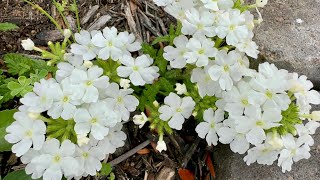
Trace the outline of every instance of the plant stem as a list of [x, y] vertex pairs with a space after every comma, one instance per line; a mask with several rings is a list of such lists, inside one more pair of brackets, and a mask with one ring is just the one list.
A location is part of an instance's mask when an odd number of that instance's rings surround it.
[[65, 16], [61, 10], [57, 5], [57, 4], [56, 0], [52, 0], [54, 5], [55, 5], [58, 11], [64, 22], [67, 27], [72, 33], [71, 35], [74, 41], [75, 41], [74, 35], [70, 26], [70, 25], [67, 20]]
[[61, 27], [54, 18], [43, 9], [38, 5], [31, 2], [27, 0], [22, 0], [27, 3], [33, 7], [38, 10], [43, 14], [49, 18], [52, 23], [56, 26], [59, 31], [63, 34], [63, 31]]
[[78, 7], [76, 1], [77, 0], [74, 0], [75, 11], [77, 24], [78, 31], [79, 33], [81, 29], [80, 24], [80, 20], [79, 16]]

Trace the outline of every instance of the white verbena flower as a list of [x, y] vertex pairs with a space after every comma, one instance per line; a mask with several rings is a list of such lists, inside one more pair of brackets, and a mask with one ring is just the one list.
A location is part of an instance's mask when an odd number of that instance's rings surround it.
[[39, 120], [36, 120], [29, 118], [27, 114], [23, 112], [15, 112], [14, 117], [15, 121], [11, 125], [6, 128], [7, 135], [5, 135], [5, 140], [6, 140], [10, 143], [14, 144], [12, 147], [12, 152], [17, 154], [15, 155], [19, 157], [27, 152], [31, 147], [31, 146], [36, 150], [40, 150], [45, 140], [46, 126], [43, 121]]
[[159, 72], [158, 74], [159, 68], [156, 66], [150, 66], [153, 64], [153, 60], [150, 56], [144, 55], [139, 56], [135, 59], [130, 56], [124, 55], [120, 60], [120, 62], [125, 66], [120, 66], [117, 68], [117, 72], [120, 77], [125, 77], [123, 78], [129, 77], [133, 85], [137, 86], [141, 86], [147, 84], [152, 84], [155, 78], [159, 77]]
[[233, 7], [234, 3], [233, 0], [201, 0], [203, 3], [205, 8], [207, 8], [213, 10], [213, 11], [226, 10]]
[[148, 123], [148, 119], [144, 112], [143, 112], [139, 115], [135, 115], [133, 116], [133, 120], [134, 124], [139, 125], [139, 128], [142, 128], [147, 121]]
[[54, 101], [57, 98], [55, 93], [57, 89], [60, 89], [60, 85], [52, 78], [47, 80], [41, 78], [40, 82], [36, 82], [34, 85], [33, 92], [28, 93], [22, 98], [20, 100], [24, 105], [28, 106], [28, 111], [32, 112], [39, 113], [46, 111], [51, 108]]
[[[90, 32], [83, 30], [82, 29], [79, 33], [75, 33], [75, 39], [77, 43], [71, 44], [71, 52], [77, 55], [81, 55], [84, 60], [90, 60], [94, 59], [97, 55], [100, 49], [101, 48], [96, 46], [92, 43], [92, 39], [91, 39], [95, 34], [99, 34], [95, 32]], [[101, 32], [98, 33], [101, 34]]]
[[211, 58], [215, 57], [217, 53], [217, 49], [214, 46], [215, 42], [210, 39], [203, 36], [204, 37], [193, 38], [189, 39], [189, 41], [186, 46], [188, 50], [188, 52], [184, 55], [184, 59], [185, 57], [187, 63], [192, 64], [196, 64], [197, 67], [200, 67], [208, 65], [210, 60], [209, 58]]
[[236, 128], [237, 132], [244, 133], [246, 134], [246, 138], [250, 143], [255, 145], [260, 144], [266, 139], [266, 134], [264, 130], [270, 129], [271, 128], [280, 126], [279, 122], [280, 122], [282, 118], [281, 111], [277, 109], [269, 109], [265, 110], [262, 114], [261, 107], [251, 106], [246, 110], [245, 115], [246, 116], [238, 116], [232, 117], [235, 119], [236, 123]]
[[320, 123], [315, 121], [311, 121], [313, 120], [310, 121], [304, 125], [305, 124], [297, 124], [296, 123], [295, 128], [299, 136], [300, 137], [304, 137], [305, 139], [305, 144], [312, 146], [314, 144], [314, 140], [311, 135], [315, 134], [316, 131], [319, 126], [320, 128]]
[[218, 81], [222, 90], [231, 90], [234, 83], [235, 82], [239, 81], [242, 77], [243, 75], [237, 65], [237, 55], [238, 55], [236, 51], [232, 51], [228, 53], [224, 50], [220, 50], [217, 54], [215, 58], [215, 64], [207, 70], [212, 80], [217, 81]]
[[92, 43], [96, 46], [101, 48], [98, 53], [98, 57], [104, 60], [106, 60], [110, 58], [115, 61], [116, 61], [122, 56], [122, 52], [123, 42], [121, 42], [118, 38], [118, 32], [116, 28], [114, 27], [108, 28], [110, 27], [107, 27], [103, 29], [103, 33], [99, 33], [95, 34], [92, 38]]
[[219, 18], [221, 18], [216, 29], [216, 32], [219, 38], [224, 39], [222, 38], [226, 38], [226, 40], [227, 44], [232, 45], [236, 45], [241, 39], [245, 39], [249, 34], [249, 30], [245, 23], [245, 16], [237, 9], [229, 9], [229, 10], [220, 15]]
[[23, 39], [21, 44], [25, 50], [29, 50], [30, 51], [34, 49], [35, 47], [34, 42], [29, 38], [25, 40], [24, 41]]
[[212, 80], [208, 72], [209, 68], [213, 65], [213, 62], [209, 62], [209, 64], [203, 68], [197, 68], [193, 69], [191, 76], [191, 82], [193, 83], [197, 83], [198, 90], [199, 94], [202, 98], [206, 96], [206, 95], [211, 96], [221, 97], [221, 91], [222, 91], [218, 82]]
[[224, 109], [225, 111], [229, 112], [229, 115], [242, 115], [247, 108], [253, 106], [257, 105], [258, 104], [254, 104], [248, 100], [253, 90], [251, 86], [246, 82], [245, 81], [241, 81], [235, 86], [233, 86], [231, 90], [224, 93], [223, 94], [223, 98], [226, 103], [226, 105]]
[[171, 46], [168, 46], [164, 47], [164, 51], [163, 56], [167, 61], [170, 61], [170, 65], [172, 68], [176, 68], [180, 69], [185, 67], [187, 63], [185, 57], [184, 58], [185, 53], [189, 50], [186, 47], [187, 42], [188, 44], [188, 39], [186, 36], [182, 35], [179, 36], [175, 38], [173, 44], [174, 42], [175, 47]]
[[127, 137], [125, 133], [122, 131], [121, 130], [123, 126], [122, 123], [118, 123], [117, 125], [109, 129], [109, 131], [108, 135], [104, 137], [104, 139], [98, 142], [98, 148], [103, 150], [104, 152], [104, 154], [110, 154], [115, 152], [117, 148], [124, 146], [125, 143], [123, 142], [125, 141]]
[[86, 176], [88, 174], [92, 176], [95, 176], [97, 173], [102, 167], [102, 165], [100, 161], [104, 159], [105, 157], [103, 150], [95, 145], [96, 143], [92, 145], [90, 143], [81, 147], [76, 147], [74, 158], [78, 161], [79, 165], [79, 172], [83, 172], [82, 173], [78, 175]]
[[80, 108], [76, 111], [74, 116], [74, 120], [76, 123], [74, 128], [76, 133], [79, 134], [85, 134], [90, 132], [95, 139], [100, 140], [101, 140], [108, 134], [109, 128], [114, 126], [119, 122], [121, 121], [121, 115], [117, 112], [112, 111], [114, 110], [108, 109], [108, 108], [107, 104], [103, 102], [96, 102], [98, 103], [91, 104], [89, 108], [88, 109]]
[[284, 149], [281, 151], [280, 156], [278, 160], [278, 166], [282, 167], [282, 172], [284, 173], [291, 170], [291, 165], [292, 167], [293, 162], [296, 162], [302, 159], [306, 159], [310, 158], [310, 147], [306, 144], [304, 144], [305, 140], [304, 137], [301, 137], [297, 139], [292, 136], [291, 134], [286, 134], [288, 135], [282, 136], [282, 137], [284, 145]]
[[219, 109], [214, 112], [212, 108], [205, 110], [203, 116], [204, 122], [199, 123], [195, 129], [198, 134], [199, 137], [203, 139], [206, 138], [206, 140], [209, 146], [212, 144], [213, 145], [217, 145], [218, 141], [218, 137], [217, 134], [218, 130], [222, 127], [222, 122], [224, 119], [224, 111], [223, 111]]
[[197, 10], [199, 9], [192, 8], [192, 9], [186, 11], [185, 13], [186, 17], [182, 22], [182, 27], [181, 32], [186, 35], [193, 35], [194, 37], [203, 36], [212, 37], [216, 35], [215, 31], [215, 27], [213, 26], [214, 22], [214, 14], [213, 14], [206, 10], [202, 9]]
[[245, 133], [238, 133], [235, 128], [236, 128], [235, 120], [230, 117], [229, 118], [223, 121], [223, 125], [217, 132], [217, 133], [219, 136], [219, 141], [224, 144], [230, 144], [230, 148], [233, 152], [241, 154], [243, 154], [249, 149], [250, 145], [245, 136]]
[[164, 121], [169, 121], [168, 123], [170, 127], [177, 130], [181, 130], [182, 129], [182, 125], [186, 119], [190, 117], [195, 106], [195, 103], [191, 97], [187, 97], [181, 98], [176, 94], [171, 92], [164, 100], [165, 105], [162, 105], [158, 110], [160, 114], [160, 119]]
[[98, 67], [99, 66], [94, 66], [90, 68], [87, 71], [79, 69], [74, 69], [70, 77], [70, 82], [75, 85], [78, 85], [78, 87], [81, 93], [77, 95], [86, 103], [88, 103], [97, 102], [99, 97], [99, 89], [105, 89], [108, 87], [109, 83], [109, 77], [107, 76], [103, 76], [103, 69]]
[[48, 179], [57, 180], [62, 179], [63, 175], [66, 177], [74, 175], [79, 169], [79, 165], [75, 158], [74, 159], [75, 146], [70, 140], [66, 140], [61, 143], [56, 139], [50, 139], [45, 142], [38, 156], [34, 157], [31, 161], [26, 168], [26, 174], [32, 174], [35, 179], [39, 178], [43, 175], [43, 179]]
[[259, 144], [254, 147], [248, 150], [248, 154], [244, 157], [244, 161], [245, 161], [247, 165], [249, 165], [257, 161], [258, 164], [268, 165], [272, 165], [274, 161], [278, 158], [279, 152], [279, 150], [276, 150], [272, 148], [272, 146], [264, 144]]
[[56, 119], [60, 117], [66, 120], [72, 119], [75, 112], [77, 108], [76, 106], [81, 104], [81, 103], [80, 99], [76, 99], [73, 95], [74, 94], [79, 93], [77, 88], [71, 85], [71, 84], [68, 78], [65, 79], [61, 81], [61, 85], [62, 89], [55, 89], [56, 93], [57, 101], [53, 102], [53, 103], [52, 107], [48, 109], [48, 115], [52, 117], [54, 119]]
[[133, 33], [129, 34], [126, 30], [125, 32], [120, 32], [118, 36], [118, 40], [122, 43], [121, 49], [123, 54], [130, 56], [131, 56], [131, 52], [134, 52], [140, 50], [141, 48], [142, 47], [140, 42], [136, 41], [136, 39]]
[[106, 90], [106, 95], [108, 96], [105, 100], [107, 104], [115, 110], [120, 112], [122, 117], [122, 120], [126, 121], [129, 120], [130, 112], [131, 112], [135, 111], [137, 106], [139, 105], [139, 101], [138, 100], [135, 96], [131, 95], [133, 93], [133, 89], [119, 89], [119, 85], [115, 83], [111, 83]]

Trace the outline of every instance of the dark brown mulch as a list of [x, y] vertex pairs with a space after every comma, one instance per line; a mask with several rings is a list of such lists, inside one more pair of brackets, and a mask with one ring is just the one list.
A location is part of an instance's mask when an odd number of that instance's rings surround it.
[[[141, 151], [131, 156], [112, 169], [118, 179], [157, 179], [161, 180], [172, 179], [179, 179], [178, 172], [180, 168], [186, 169], [193, 173], [196, 179], [210, 179], [210, 174], [205, 161], [212, 150], [207, 148], [205, 141], [200, 141], [195, 132], [195, 120], [188, 120], [184, 125], [183, 131], [177, 132], [173, 135], [166, 137], [168, 151], [160, 153], [155, 150], [156, 135], [149, 130], [147, 125], [142, 129], [138, 129], [131, 121], [125, 125], [125, 130], [128, 134], [128, 138], [125, 146], [109, 157], [109, 161], [115, 159], [148, 139], [152, 142]], [[156, 37], [167, 34], [167, 29], [171, 23], [174, 23], [174, 18], [166, 14], [163, 10], [152, 3], [152, 0], [78, 0], [80, 17], [87, 16], [88, 20], [82, 24], [82, 29], [88, 29], [100, 21], [103, 22], [108, 15], [112, 18], [104, 24], [97, 25], [101, 29], [107, 26], [116, 26], [119, 31], [125, 31], [133, 32], [137, 38], [144, 42], [150, 42]], [[18, 0], [5, 0], [0, 2], [0, 22], [10, 22], [18, 25], [19, 29], [8, 32], [0, 32], [0, 64], [2, 55], [6, 53], [15, 52], [29, 54], [30, 52], [23, 50], [20, 44], [22, 39], [31, 38], [39, 46], [45, 46], [49, 40], [61, 40], [62, 37], [51, 23], [46, 17], [25, 3]], [[9, 152], [0, 153], [0, 172], [2, 177], [12, 170], [24, 168], [19, 159]], [[50, 0], [35, 0], [35, 2], [57, 19], [61, 26], [66, 28]], [[89, 16], [88, 11], [95, 11]], [[84, 178], [87, 179], [96, 179], [94, 178]], [[73, 17], [72, 13], [68, 14]]]

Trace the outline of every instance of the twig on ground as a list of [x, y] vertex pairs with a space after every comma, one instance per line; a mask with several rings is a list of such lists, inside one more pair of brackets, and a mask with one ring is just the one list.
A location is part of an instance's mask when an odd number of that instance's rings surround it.
[[113, 166], [114, 166], [120, 163], [128, 158], [134, 154], [141, 149], [145, 147], [149, 144], [150, 144], [150, 140], [146, 140], [146, 141], [142, 143], [126, 153], [115, 159], [109, 162], [110, 165]]
[[188, 163], [195, 151], [197, 147], [201, 140], [201, 138], [197, 137], [197, 138], [193, 143], [190, 148], [189, 148], [185, 154], [185, 156], [183, 160], [182, 167], [182, 168], [186, 168], [186, 167]]
[[94, 16], [99, 8], [99, 6], [97, 5], [94, 6], [89, 9], [89, 10], [84, 16], [81, 20], [81, 25], [83, 25], [87, 23], [90, 19], [93, 15]]

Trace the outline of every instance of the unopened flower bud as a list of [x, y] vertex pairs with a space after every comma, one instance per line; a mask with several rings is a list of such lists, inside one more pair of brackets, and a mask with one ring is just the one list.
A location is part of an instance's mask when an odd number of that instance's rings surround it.
[[29, 38], [25, 40], [24, 41], [23, 39], [21, 44], [25, 50], [30, 50], [30, 51], [34, 49], [35, 46], [33, 41]]
[[196, 117], [197, 115], [197, 111], [194, 111], [192, 114], [192, 116]]
[[65, 40], [70, 38], [70, 37], [72, 33], [70, 29], [64, 29], [64, 33], [63, 33]]
[[90, 140], [87, 136], [87, 134], [78, 134], [77, 137], [77, 144], [80, 146], [88, 144], [88, 143]]
[[167, 149], [166, 143], [163, 141], [163, 134], [161, 134], [159, 138], [159, 141], [157, 143], [156, 149], [160, 152], [164, 150], [166, 151]]
[[153, 104], [155, 107], [159, 107], [159, 103], [155, 100], [153, 103]]
[[140, 127], [141, 129], [148, 120], [147, 115], [146, 117], [145, 113], [142, 112], [141, 115], [137, 115], [133, 116], [133, 122], [137, 125], [139, 125], [139, 129]]
[[268, 0], [256, 0], [256, 3], [257, 7], [261, 7], [261, 8], [265, 6], [268, 2]]
[[277, 134], [272, 134], [270, 139], [267, 140], [267, 143], [271, 145], [274, 149], [281, 149], [283, 146], [283, 142], [279, 135]]
[[120, 81], [120, 87], [125, 88], [123, 89], [128, 89], [130, 87], [130, 83], [131, 81], [130, 80], [121, 78]]
[[94, 64], [90, 61], [85, 60], [83, 64], [83, 66], [87, 68], [91, 68], [93, 65]]
[[185, 94], [187, 92], [186, 85], [184, 84], [176, 83], [176, 86], [175, 91], [177, 91], [177, 94], [180, 95]]
[[316, 121], [320, 121], [320, 111], [313, 111], [311, 114], [311, 119]]

